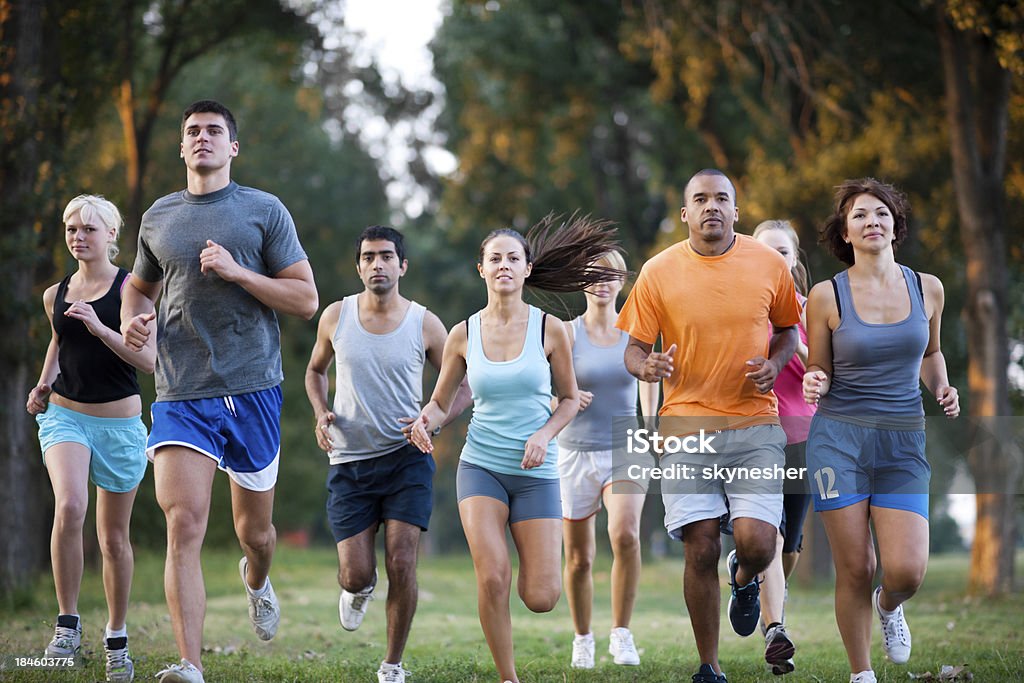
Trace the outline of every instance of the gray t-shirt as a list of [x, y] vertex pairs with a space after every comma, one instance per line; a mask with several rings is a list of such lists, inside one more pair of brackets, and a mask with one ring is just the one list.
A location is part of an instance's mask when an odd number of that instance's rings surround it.
[[185, 190], [158, 199], [142, 217], [134, 274], [146, 282], [164, 281], [158, 319], [156, 380], [157, 400], [166, 401], [219, 397], [264, 390], [280, 384], [283, 379], [277, 314], [236, 284], [223, 281], [216, 273], [201, 273], [200, 254], [209, 239], [229, 250], [238, 265], [268, 277], [307, 257], [299, 242], [293, 221], [285, 206], [273, 195], [231, 182], [226, 188], [204, 195], [194, 195]]

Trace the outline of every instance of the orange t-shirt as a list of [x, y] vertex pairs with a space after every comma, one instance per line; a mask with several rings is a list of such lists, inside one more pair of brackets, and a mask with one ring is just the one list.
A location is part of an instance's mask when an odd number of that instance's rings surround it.
[[643, 267], [634, 286], [619, 315], [616, 326], [641, 342], [654, 344], [660, 335], [663, 351], [677, 344], [673, 374], [664, 380], [664, 403], [658, 415], [716, 419], [694, 421], [694, 425], [707, 429], [733, 429], [762, 424], [778, 424], [777, 399], [772, 392], [761, 394], [745, 375], [750, 369], [745, 362], [757, 356], [769, 356], [769, 341], [764, 332], [769, 323], [779, 328], [799, 324], [801, 309], [791, 275], [781, 254], [748, 236], [737, 234], [734, 246], [720, 256], [704, 257], [693, 250], [688, 240], [672, 245], [649, 260]]

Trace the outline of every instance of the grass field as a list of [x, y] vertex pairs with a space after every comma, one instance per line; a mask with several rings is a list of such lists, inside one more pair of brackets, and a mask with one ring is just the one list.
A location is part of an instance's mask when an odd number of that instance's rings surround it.
[[[384, 651], [384, 602], [372, 602], [364, 624], [355, 634], [342, 631], [337, 620], [336, 558], [331, 550], [279, 549], [272, 576], [284, 610], [279, 635], [270, 643], [260, 642], [251, 631], [237, 569], [238, 553], [209, 549], [203, 557], [208, 594], [204, 663], [209, 681], [294, 681], [371, 682]], [[609, 627], [608, 566], [599, 562], [595, 577], [596, 600], [593, 629], [598, 641], [599, 666], [589, 673], [569, 669], [572, 630], [564, 598], [550, 614], [532, 615], [514, 598], [513, 619], [518, 671], [524, 683], [687, 682], [699, 663], [681, 595], [681, 560], [646, 563], [632, 626], [643, 659], [640, 668], [615, 667], [606, 653]], [[938, 672], [943, 664], [968, 664], [976, 682], [1024, 682], [1024, 595], [1019, 593], [995, 602], [963, 597], [966, 556], [940, 556], [932, 559], [923, 591], [907, 606], [914, 639], [914, 654], [908, 667], [884, 664], [875, 632], [873, 656], [879, 681], [909, 681], [908, 673]], [[426, 558], [420, 565], [420, 603], [404, 662], [414, 682], [488, 682], [498, 680], [477, 620], [474, 579], [469, 557]], [[847, 682], [846, 661], [833, 616], [831, 587], [825, 585], [809, 588], [793, 585], [787, 610], [787, 626], [797, 645], [797, 670], [781, 681]], [[138, 557], [129, 627], [138, 680], [150, 679], [157, 670], [177, 659], [162, 593], [162, 557], [150, 554]], [[85, 630], [82, 665], [74, 671], [0, 671], [2, 681], [103, 681], [101, 634], [106, 619], [99, 574], [91, 572], [85, 578], [80, 606]], [[55, 607], [51, 582], [42, 578], [31, 605], [13, 612], [0, 612], [0, 657], [40, 655], [51, 633]], [[724, 617], [720, 658], [731, 683], [781, 680], [768, 673], [763, 661], [763, 641], [756, 635], [744, 640], [732, 634]], [[378, 595], [383, 598], [386, 583], [382, 575]]]

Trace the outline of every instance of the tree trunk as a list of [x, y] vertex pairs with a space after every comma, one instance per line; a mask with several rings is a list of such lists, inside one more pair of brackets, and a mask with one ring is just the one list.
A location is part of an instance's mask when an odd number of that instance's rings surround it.
[[34, 369], [39, 359], [34, 357], [30, 334], [30, 312], [41, 314], [41, 306], [32, 293], [37, 261], [37, 229], [41, 226], [45, 193], [39, 189], [47, 180], [40, 175], [46, 171], [45, 137], [35, 134], [45, 127], [46, 92], [44, 5], [43, 0], [22, 0], [14, 4], [0, 0], [0, 32], [3, 42], [4, 63], [0, 65], [0, 132], [5, 140], [0, 160], [0, 257], [0, 295], [6, 303], [0, 307], [0, 324], [5, 333], [0, 338], [0, 441], [0, 595], [8, 596], [13, 592], [27, 587], [46, 563], [48, 543], [48, 490], [34, 438], [33, 422], [25, 410], [27, 391], [35, 384]]
[[[968, 384], [970, 416], [976, 429], [968, 459], [977, 489], [977, 518], [969, 578], [969, 590], [994, 596], [1013, 589], [1016, 515], [1015, 491], [1018, 478], [1005, 417], [1010, 415], [1007, 370], [1009, 358], [1006, 322], [1008, 303], [1005, 226], [1005, 192], [1004, 187], [1010, 75], [998, 62], [994, 42], [983, 34], [958, 31], [948, 19], [944, 3], [938, 3], [938, 30], [943, 66], [954, 181], [966, 267], [968, 292], [962, 314], [968, 340]], [[996, 438], [980, 438], [982, 431], [990, 433]]]

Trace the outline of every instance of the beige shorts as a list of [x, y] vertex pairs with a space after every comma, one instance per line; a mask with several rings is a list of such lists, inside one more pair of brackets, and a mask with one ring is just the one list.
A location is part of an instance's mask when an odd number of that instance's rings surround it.
[[[678, 454], [667, 456], [661, 461], [661, 469], [687, 472], [691, 477], [662, 482], [663, 501], [665, 509], [665, 527], [671, 537], [680, 541], [683, 526], [702, 520], [719, 519], [728, 513], [730, 521], [742, 517], [758, 519], [776, 527], [781, 523], [783, 504], [783, 480], [774, 476], [785, 464], [784, 448], [786, 444], [786, 435], [779, 425], [760, 425], [741, 429], [724, 431], [718, 437], [719, 449], [717, 454]], [[739, 478], [738, 471], [757, 473], [756, 479]], [[729, 479], [730, 474], [737, 474], [737, 479]]]

